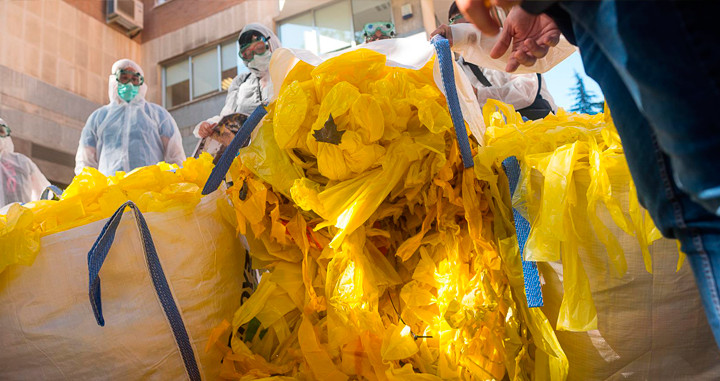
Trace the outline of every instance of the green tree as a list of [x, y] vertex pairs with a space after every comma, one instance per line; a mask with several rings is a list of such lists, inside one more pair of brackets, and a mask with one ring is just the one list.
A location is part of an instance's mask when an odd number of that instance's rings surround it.
[[602, 99], [598, 100], [598, 96], [593, 92], [586, 89], [582, 77], [575, 71], [576, 86], [571, 89], [571, 93], [575, 98], [575, 103], [570, 107], [570, 111], [588, 114], [596, 114], [603, 111], [603, 107], [604, 103]]

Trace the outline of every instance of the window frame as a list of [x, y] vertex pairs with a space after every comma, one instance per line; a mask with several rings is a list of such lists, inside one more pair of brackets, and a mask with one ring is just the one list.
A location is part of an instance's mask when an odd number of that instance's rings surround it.
[[[235, 48], [235, 57], [238, 57], [239, 49], [237, 42], [236, 33], [231, 36], [189, 51], [179, 56], [160, 62], [161, 70], [162, 102], [163, 107], [169, 110], [184, 106], [213, 96], [226, 91], [222, 89], [222, 48], [230, 42]], [[193, 89], [194, 85], [193, 68], [193, 57], [213, 51], [215, 50], [218, 65], [217, 76], [217, 86], [216, 90], [199, 96], [194, 96]], [[167, 91], [167, 67], [183, 62], [187, 61], [189, 89], [188, 100], [179, 104], [168, 106]], [[243, 67], [239, 64], [239, 59], [236, 59], [236, 75], [238, 75]]]
[[[331, 1], [304, 11], [290, 15], [276, 22], [278, 35], [281, 43], [283, 39], [281, 26], [289, 20], [310, 13], [312, 17], [313, 24], [312, 27], [315, 33], [316, 45], [318, 48], [318, 52], [313, 52], [314, 54], [321, 55], [331, 53], [337, 50], [320, 53], [320, 33], [317, 23], [316, 12], [321, 9], [327, 8], [342, 2], [347, 2], [350, 10], [350, 30], [352, 34], [352, 41], [349, 47], [351, 48], [359, 45], [355, 39], [355, 10], [353, 6], [353, 0], [337, 0], [335, 1]], [[392, 11], [392, 5], [390, 5], [390, 21], [394, 23], [394, 15]], [[345, 48], [340, 48], [338, 50], [347, 49]]]

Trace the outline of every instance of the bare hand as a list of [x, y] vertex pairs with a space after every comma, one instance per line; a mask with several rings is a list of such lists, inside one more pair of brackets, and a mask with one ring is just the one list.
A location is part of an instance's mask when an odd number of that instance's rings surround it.
[[453, 46], [453, 39], [452, 28], [448, 25], [444, 24], [439, 26], [436, 30], [431, 33], [431, 37], [435, 36], [436, 35], [440, 35], [446, 38], [448, 41], [451, 47]]
[[561, 33], [554, 21], [548, 15], [533, 15], [526, 12], [521, 7], [514, 7], [506, 18], [504, 28], [501, 33], [500, 37], [490, 53], [492, 58], [500, 58], [512, 44], [512, 54], [506, 66], [506, 71], [511, 72], [516, 70], [520, 64], [527, 66], [532, 66], [538, 58], [544, 57], [550, 48], [558, 44]]
[[217, 123], [211, 123], [213, 124], [203, 121], [200, 125], [198, 132], [198, 134], [201, 138], [205, 138], [209, 136], [213, 133], [213, 130]]
[[465, 17], [470, 21], [482, 32], [488, 35], [497, 35], [500, 27], [498, 22], [491, 14], [491, 7], [498, 6], [507, 9], [521, 2], [518, 0], [456, 0], [456, 4]]

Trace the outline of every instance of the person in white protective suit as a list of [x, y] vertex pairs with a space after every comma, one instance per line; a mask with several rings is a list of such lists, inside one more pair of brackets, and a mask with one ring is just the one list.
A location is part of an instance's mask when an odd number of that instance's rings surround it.
[[47, 179], [41, 172], [35, 163], [25, 155], [14, 152], [14, 146], [10, 136], [10, 129], [4, 120], [0, 118], [0, 207], [15, 202], [24, 203], [40, 199], [42, 193], [46, 187], [50, 185]]
[[[472, 44], [479, 33], [464, 17], [453, 2], [449, 10], [449, 25], [441, 25], [435, 33], [439, 31], [451, 30], [458, 63], [469, 80], [476, 93], [479, 104], [483, 106], [489, 99], [495, 99], [511, 105], [523, 116], [532, 120], [543, 118], [550, 113], [557, 111], [557, 106], [549, 92], [541, 74], [512, 74], [502, 71], [478, 66], [470, 62], [457, 52], [462, 46]], [[495, 7], [496, 16], [502, 23], [505, 15], [503, 10]], [[471, 31], [467, 32], [468, 27]]]
[[389, 39], [395, 38], [396, 34], [395, 24], [391, 22], [373, 22], [365, 24], [363, 28], [363, 32], [364, 42], [367, 43], [380, 40]]
[[195, 137], [204, 138], [212, 134], [213, 129], [223, 116], [235, 113], [239, 113], [248, 116], [262, 103], [267, 103], [273, 92], [272, 84], [269, 72], [269, 65], [272, 52], [281, 47], [280, 40], [269, 28], [257, 23], [250, 23], [243, 28], [238, 39], [240, 50], [239, 54], [245, 65], [249, 68], [249, 73], [242, 73], [234, 78], [229, 88], [224, 106], [219, 115], [208, 119], [198, 124], [194, 131]]
[[147, 86], [144, 82], [143, 72], [139, 65], [128, 59], [122, 59], [113, 64], [112, 73], [109, 77], [109, 94], [110, 103], [93, 112], [88, 119], [82, 132], [76, 157], [75, 174], [80, 173], [84, 167], [94, 167], [107, 176], [114, 175], [116, 171], [128, 172], [138, 167], [153, 165], [162, 161], [173, 164], [181, 164], [186, 157], [183, 149], [181, 136], [176, 123], [168, 111], [159, 105], [145, 101]]

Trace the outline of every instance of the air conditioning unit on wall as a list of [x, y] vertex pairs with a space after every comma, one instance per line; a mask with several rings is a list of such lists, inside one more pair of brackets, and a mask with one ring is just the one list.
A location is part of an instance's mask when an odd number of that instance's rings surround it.
[[107, 12], [106, 21], [108, 24], [115, 23], [119, 24], [128, 31], [128, 34], [137, 34], [143, 27], [143, 4], [142, 0], [107, 0]]

